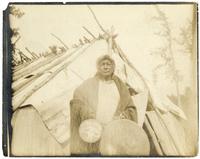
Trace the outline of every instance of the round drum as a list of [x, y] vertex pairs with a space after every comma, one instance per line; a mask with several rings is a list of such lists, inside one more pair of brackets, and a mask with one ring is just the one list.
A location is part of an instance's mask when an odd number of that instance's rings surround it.
[[98, 141], [101, 137], [102, 131], [102, 127], [101, 125], [97, 120], [93, 119], [89, 119], [84, 121], [83, 121], [80, 126], [79, 129], [79, 134], [82, 140], [88, 143], [94, 143]]
[[111, 122], [106, 126], [105, 127], [101, 137], [100, 146], [100, 151], [101, 155], [106, 156], [145, 156], [149, 155], [150, 151], [150, 146], [148, 138], [144, 130], [140, 127], [134, 122], [126, 119], [122, 119], [120, 120], [115, 120]]

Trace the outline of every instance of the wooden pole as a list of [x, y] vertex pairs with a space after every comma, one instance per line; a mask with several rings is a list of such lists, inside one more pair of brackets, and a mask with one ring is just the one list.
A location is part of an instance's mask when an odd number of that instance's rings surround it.
[[90, 43], [90, 41], [87, 37], [83, 36], [85, 44], [86, 43]]
[[26, 47], [25, 48], [33, 57], [37, 59], [38, 58], [40, 57], [36, 54], [37, 53], [32, 52]]
[[107, 42], [108, 44], [108, 54], [111, 55], [112, 54], [112, 50], [113, 40], [111, 36], [110, 36]]
[[104, 29], [103, 27], [98, 20], [95, 14], [90, 6], [89, 5], [87, 6], [88, 8], [92, 14], [95, 20], [102, 31], [107, 34], [107, 33]]
[[12, 86], [13, 92], [13, 96], [17, 95], [17, 94], [23, 90], [23, 88], [27, 87], [27, 85], [29, 85], [35, 80], [43, 74], [37, 74], [35, 75], [34, 75], [28, 79], [26, 79], [26, 80], [21, 82], [17, 84]]
[[87, 28], [83, 26], [83, 29], [87, 32], [95, 39], [98, 39], [94, 36], [95, 35], [91, 33]]
[[65, 62], [62, 66], [58, 68], [55, 72], [51, 73], [51, 75], [50, 75], [44, 80], [37, 85], [32, 89], [29, 91], [19, 99], [18, 98], [14, 100], [13, 98], [13, 108], [14, 110], [21, 106], [31, 95], [46, 84], [55, 77], [58, 73], [64, 69], [70, 64], [78, 57], [83, 53], [85, 52], [85, 50], [92, 46], [93, 43], [89, 45], [85, 48], [79, 53], [70, 61]]
[[55, 35], [56, 34], [51, 33], [51, 35], [57, 39], [60, 43], [62, 43], [66, 50], [70, 49], [69, 48], [60, 38]]
[[59, 56], [59, 59], [54, 59], [56, 58], [49, 59], [36, 65], [36, 66], [29, 69], [25, 71], [23, 71], [19, 73], [14, 76], [13, 75], [13, 80], [15, 81], [21, 79], [19, 78], [24, 78], [26, 76], [30, 73], [34, 73], [32, 72], [38, 70], [40, 71], [36, 73], [41, 73], [51, 68], [55, 65], [56, 65], [65, 60], [67, 59], [65, 58], [68, 58], [81, 48], [81, 47], [75, 50], [70, 54]]

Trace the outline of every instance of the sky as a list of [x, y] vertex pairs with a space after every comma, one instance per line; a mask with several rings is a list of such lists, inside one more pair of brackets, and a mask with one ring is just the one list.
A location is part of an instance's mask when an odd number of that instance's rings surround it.
[[[25, 47], [27, 47], [36, 53], [40, 53], [46, 51], [50, 45], [62, 45], [50, 34], [53, 33], [61, 39], [69, 46], [77, 42], [82, 36], [91, 37], [82, 27], [84, 26], [90, 30], [93, 34], [97, 35], [102, 32], [95, 21], [91, 13], [86, 5], [17, 5], [17, 7], [24, 11], [25, 15], [19, 19], [15, 18], [11, 16], [10, 21], [12, 27], [18, 27], [20, 30], [21, 38], [17, 45], [17, 47], [26, 52]], [[130, 60], [142, 75], [151, 83], [153, 82], [152, 75], [153, 68], [160, 63], [160, 59], [150, 55], [157, 49], [165, 45], [166, 41], [156, 35], [155, 32], [159, 30], [158, 25], [152, 18], [158, 15], [154, 5], [91, 5], [92, 8], [101, 24], [105, 29], [109, 29], [113, 26], [117, 35], [118, 33], [116, 40]], [[193, 5], [159, 5], [159, 8], [166, 14], [172, 34], [172, 38], [177, 38], [180, 32], [180, 28], [185, 26], [192, 17], [193, 15]], [[182, 94], [187, 86], [191, 86], [191, 62], [189, 56], [181, 53], [178, 47], [174, 43], [173, 50], [176, 59], [175, 63], [177, 68], [184, 77], [180, 84], [182, 92]], [[157, 83], [157, 87], [161, 87], [164, 91], [175, 92], [175, 88], [171, 81], [167, 79], [162, 71], [159, 78], [160, 82]]]

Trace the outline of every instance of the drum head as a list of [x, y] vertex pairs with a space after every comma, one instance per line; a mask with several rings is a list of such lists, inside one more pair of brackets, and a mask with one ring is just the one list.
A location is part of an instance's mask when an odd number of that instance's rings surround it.
[[102, 131], [102, 127], [101, 125], [97, 120], [93, 119], [89, 119], [84, 121], [83, 121], [80, 126], [79, 129], [79, 134], [82, 140], [88, 143], [94, 143], [98, 141], [101, 137]]
[[115, 120], [111, 122], [105, 127], [101, 137], [100, 146], [100, 151], [102, 155], [107, 156], [145, 156], [149, 155], [150, 151], [150, 146], [148, 138], [144, 130], [140, 127], [134, 122], [126, 119], [123, 119], [119, 120]]

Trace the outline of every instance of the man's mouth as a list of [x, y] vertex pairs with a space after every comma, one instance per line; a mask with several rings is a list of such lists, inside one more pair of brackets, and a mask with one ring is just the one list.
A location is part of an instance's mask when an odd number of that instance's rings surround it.
[[109, 73], [111, 71], [104, 71], [104, 73]]

